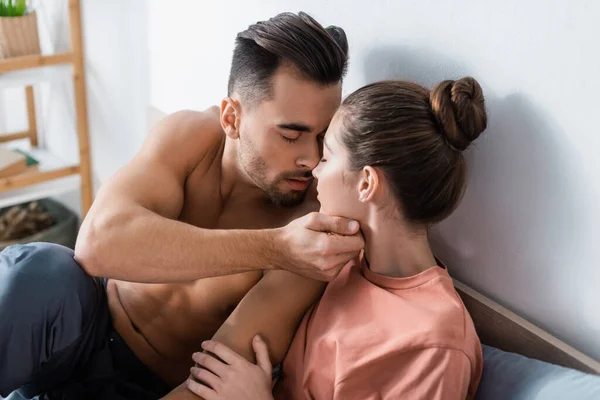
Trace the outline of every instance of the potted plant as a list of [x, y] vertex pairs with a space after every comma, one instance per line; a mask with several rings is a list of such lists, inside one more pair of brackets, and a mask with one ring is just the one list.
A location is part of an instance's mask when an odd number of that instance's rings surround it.
[[59, 202], [48, 198], [0, 209], [0, 251], [11, 245], [35, 242], [47, 242], [60, 244], [67, 247], [74, 248], [79, 226], [79, 218], [75, 213]]
[[36, 13], [30, 6], [27, 0], [0, 0], [0, 59], [30, 55], [40, 54], [40, 50], [37, 21]]

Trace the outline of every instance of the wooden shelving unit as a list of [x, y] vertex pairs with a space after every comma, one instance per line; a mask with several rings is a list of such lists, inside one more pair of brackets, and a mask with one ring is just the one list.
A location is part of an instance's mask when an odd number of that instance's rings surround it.
[[[85, 82], [83, 49], [81, 27], [81, 12], [79, 0], [68, 0], [71, 50], [67, 52], [49, 55], [38, 55], [18, 57], [0, 60], [0, 90], [15, 87], [24, 87], [27, 105], [28, 130], [20, 132], [13, 132], [0, 136], [0, 143], [17, 140], [28, 139], [30, 146], [27, 150], [40, 162], [38, 170], [3, 178], [0, 178], [0, 207], [2, 207], [58, 194], [78, 188], [81, 192], [81, 206], [84, 217], [92, 204], [91, 166], [88, 133], [87, 105], [85, 91]], [[34, 84], [56, 80], [69, 79], [73, 80], [76, 117], [76, 125], [79, 154], [79, 164], [67, 164], [44, 149], [38, 148], [38, 134], [34, 96]]]

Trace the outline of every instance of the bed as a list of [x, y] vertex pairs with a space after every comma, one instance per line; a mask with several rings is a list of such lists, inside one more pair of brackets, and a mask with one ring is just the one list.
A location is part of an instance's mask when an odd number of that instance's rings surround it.
[[455, 279], [454, 284], [473, 320], [484, 349], [484, 363], [483, 374], [475, 400], [600, 400], [600, 363], [565, 343], [531, 323]]
[[[484, 369], [476, 400], [600, 400], [600, 362], [589, 357], [462, 283], [455, 280], [454, 285], [471, 315], [484, 348]], [[23, 400], [18, 394], [14, 393], [8, 398], [12, 400]]]

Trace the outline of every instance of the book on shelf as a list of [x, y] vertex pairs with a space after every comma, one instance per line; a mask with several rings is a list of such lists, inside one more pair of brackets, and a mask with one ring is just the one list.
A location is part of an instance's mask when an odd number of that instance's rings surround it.
[[0, 147], [0, 178], [4, 178], [37, 170], [38, 161], [36, 159], [26, 152], [21, 150], [15, 150], [3, 147]]

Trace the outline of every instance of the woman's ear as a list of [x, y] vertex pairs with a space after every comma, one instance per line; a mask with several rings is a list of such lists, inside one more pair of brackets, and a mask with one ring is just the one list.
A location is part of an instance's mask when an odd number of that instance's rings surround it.
[[372, 201], [379, 186], [379, 180], [378, 171], [374, 168], [370, 166], [366, 166], [361, 170], [358, 186], [359, 197], [359, 201], [364, 203]]
[[224, 98], [221, 103], [220, 121], [222, 128], [226, 135], [233, 139], [239, 138], [239, 123], [240, 111], [239, 103], [229, 97]]

